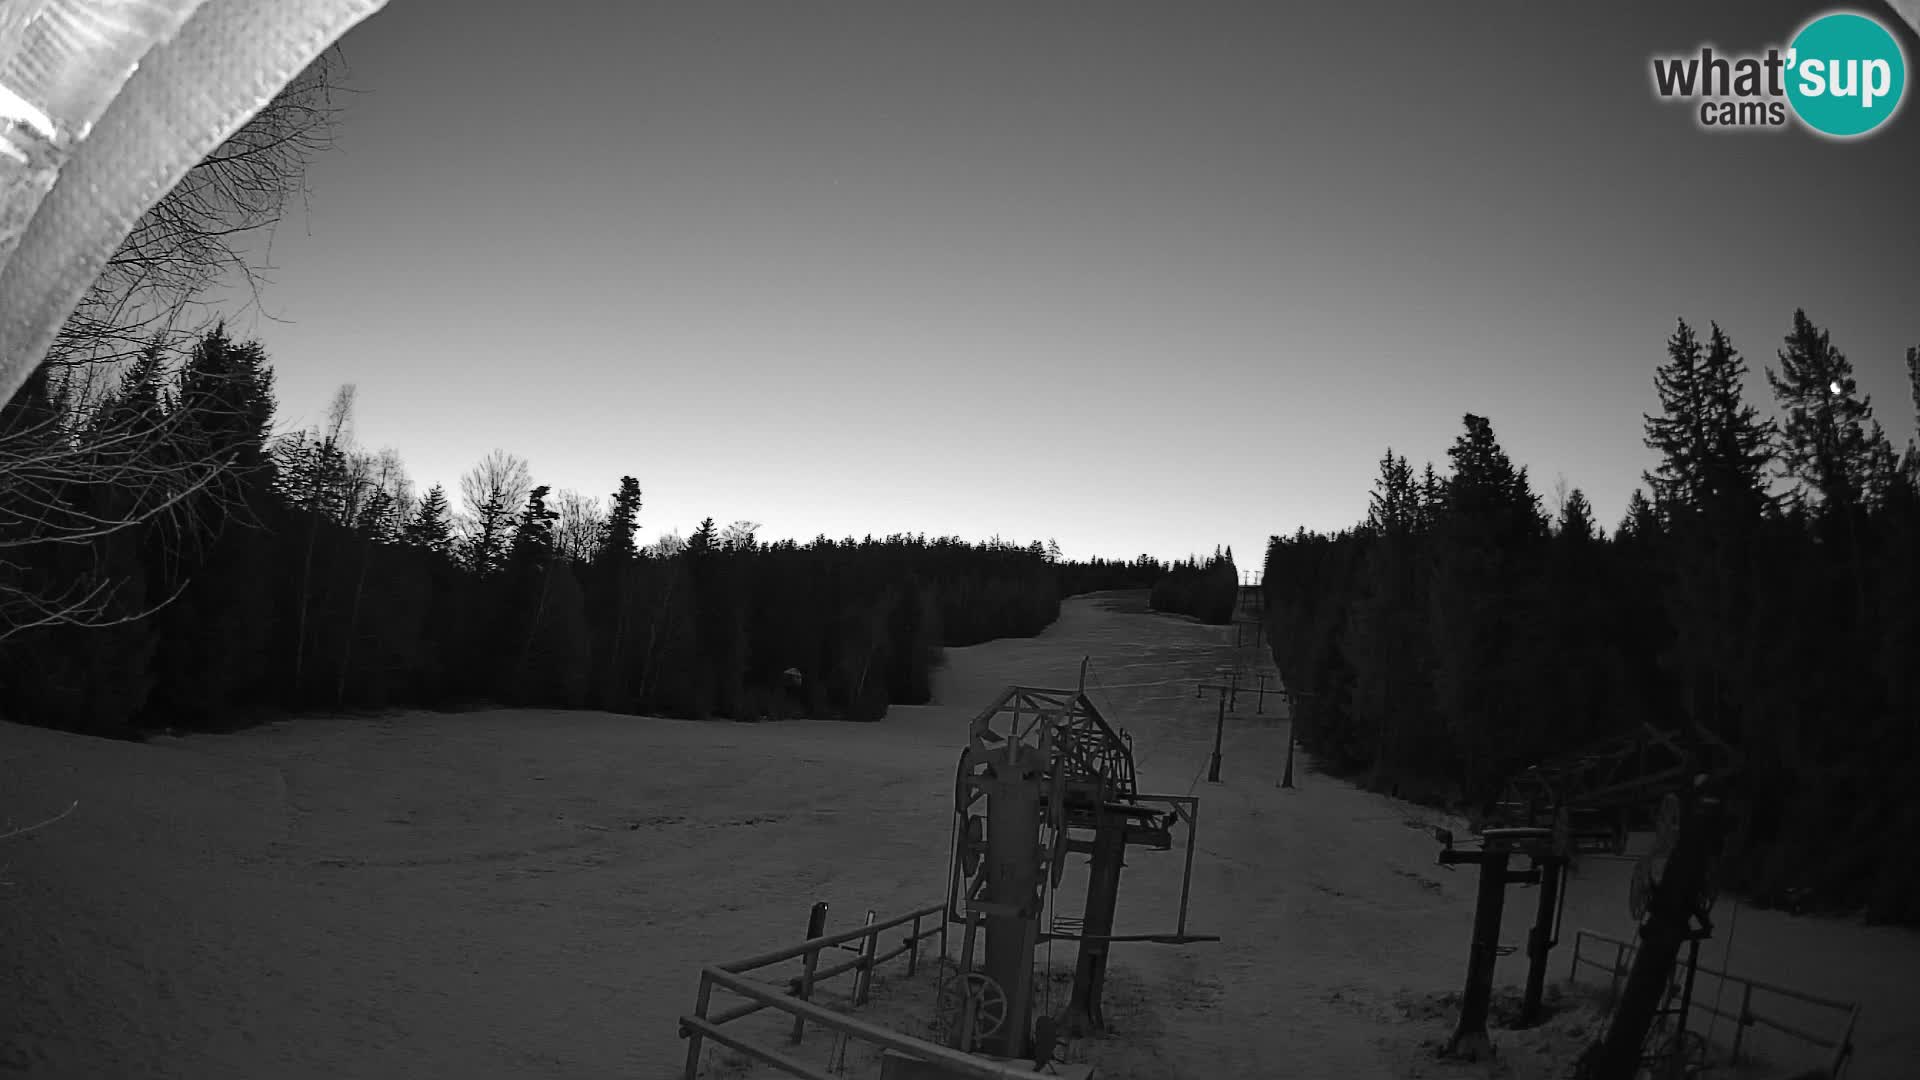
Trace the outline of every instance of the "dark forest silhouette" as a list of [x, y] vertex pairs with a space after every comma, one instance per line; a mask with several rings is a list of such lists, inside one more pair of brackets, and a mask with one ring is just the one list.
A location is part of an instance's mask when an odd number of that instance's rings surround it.
[[[1386, 452], [1365, 522], [1337, 534], [1272, 538], [1263, 580], [1277, 661], [1289, 688], [1315, 695], [1297, 707], [1301, 743], [1331, 767], [1378, 786], [1428, 784], [1469, 805], [1485, 803], [1513, 770], [1645, 723], [1670, 728], [1697, 722], [1737, 747], [1747, 762], [1755, 810], [1749, 833], [1730, 855], [1727, 883], [1767, 901], [1790, 895], [1886, 921], [1920, 922], [1920, 746], [1920, 451], [1895, 452], [1828, 333], [1797, 312], [1776, 364], [1766, 372], [1781, 419], [1769, 421], [1744, 400], [1745, 361], [1716, 325], [1704, 339], [1681, 321], [1655, 374], [1662, 412], [1645, 419], [1645, 441], [1659, 457], [1613, 536], [1605, 536], [1581, 491], [1567, 492], [1550, 521], [1526, 474], [1499, 447], [1488, 419], [1468, 415], [1444, 473]], [[1920, 350], [1907, 355], [1916, 412], [1920, 412]]]
[[[366, 453], [351, 446], [351, 389], [342, 392], [322, 428], [272, 438], [272, 373], [263, 349], [214, 329], [175, 362], [157, 345], [124, 371], [112, 391], [84, 400], [45, 369], [0, 413], [0, 443], [14, 459], [51, 463], [37, 474], [15, 470], [16, 507], [0, 517], [0, 599], [13, 598], [0, 644], [0, 708], [12, 720], [101, 735], [134, 736], [158, 729], [233, 729], [285, 710], [497, 704], [752, 720], [795, 715], [877, 720], [891, 703], [925, 703], [942, 648], [1037, 633], [1056, 620], [1062, 595], [1153, 584], [1167, 567], [1147, 556], [1129, 563], [1061, 560], [1057, 546], [925, 537], [762, 543], [745, 522], [637, 548], [643, 494], [636, 478], [622, 477], [607, 506], [533, 483], [524, 461], [496, 451], [461, 481], [464, 518], [439, 486], [415, 498], [394, 452]], [[137, 452], [140, 469], [106, 467]]]
[[1168, 572], [1154, 583], [1150, 595], [1150, 605], [1154, 610], [1187, 615], [1209, 624], [1222, 625], [1231, 623], [1238, 596], [1238, 576], [1230, 546], [1222, 550], [1217, 547], [1213, 556], [1203, 562], [1196, 558], [1176, 561], [1168, 568]]
[[[44, 369], [0, 414], [11, 496], [0, 521], [0, 709], [11, 720], [124, 738], [162, 729], [222, 730], [297, 710], [502, 704], [686, 717], [880, 719], [890, 704], [927, 702], [942, 648], [1037, 633], [1056, 620], [1063, 595], [1151, 586], [1152, 607], [1220, 624], [1231, 620], [1237, 582], [1230, 550], [1207, 559], [1068, 562], [1052, 544], [914, 537], [762, 543], [748, 521], [638, 546], [643, 490], [623, 476], [605, 504], [535, 484], [524, 461], [497, 450], [462, 479], [459, 493], [410, 491], [398, 455], [353, 446], [349, 387], [320, 428], [273, 437], [273, 374], [262, 346], [214, 330], [180, 356], [152, 346], [103, 393]], [[1277, 665], [1296, 692], [1298, 737], [1327, 767], [1378, 786], [1445, 792], [1462, 805], [1484, 804], [1515, 769], [1640, 725], [1703, 724], [1744, 752], [1758, 809], [1728, 881], [1765, 899], [1790, 892], [1887, 920], [1920, 923], [1920, 866], [1888, 853], [1920, 850], [1920, 621], [1913, 604], [1920, 567], [1920, 451], [1895, 452], [1829, 336], [1799, 313], [1768, 379], [1781, 419], [1769, 421], [1744, 400], [1745, 362], [1716, 325], [1703, 339], [1682, 321], [1655, 376], [1663, 411], [1643, 422], [1658, 463], [1610, 536], [1577, 488], [1550, 513], [1483, 417], [1468, 415], [1443, 471], [1387, 451], [1366, 522], [1334, 535], [1275, 536], [1266, 555], [1264, 585]], [[1907, 357], [1920, 411], [1920, 351]]]

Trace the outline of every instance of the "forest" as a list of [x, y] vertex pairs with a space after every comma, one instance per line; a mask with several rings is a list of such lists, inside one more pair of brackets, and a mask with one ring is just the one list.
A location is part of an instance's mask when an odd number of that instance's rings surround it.
[[1177, 560], [1153, 583], [1149, 598], [1150, 606], [1157, 611], [1186, 615], [1208, 624], [1224, 625], [1232, 622], [1240, 585], [1231, 547], [1227, 547], [1203, 562], [1196, 558]]
[[892, 703], [925, 703], [943, 647], [1038, 633], [1057, 618], [1061, 597], [1100, 589], [1148, 587], [1168, 572], [1156, 559], [1064, 561], [1056, 545], [899, 536], [762, 543], [751, 521], [638, 543], [644, 502], [637, 478], [621, 476], [606, 501], [537, 484], [525, 460], [497, 450], [462, 477], [457, 496], [437, 486], [416, 494], [397, 453], [360, 450], [351, 438], [353, 389], [344, 387], [320, 428], [274, 435], [273, 371], [263, 347], [213, 328], [177, 355], [156, 341], [105, 386], [44, 367], [0, 413], [7, 495], [0, 521], [0, 713], [13, 721], [131, 738], [157, 730], [224, 730], [295, 710], [476, 706], [583, 708], [688, 718], [877, 720]]
[[[1697, 725], [1731, 745], [1742, 760], [1748, 824], [1726, 856], [1723, 883], [1769, 903], [1792, 895], [1813, 908], [1864, 913], [1869, 920], [1920, 924], [1920, 865], [1906, 854], [1920, 845], [1920, 614], [1914, 605], [1920, 568], [1920, 447], [1896, 451], [1828, 332], [1797, 311], [1774, 364], [1765, 368], [1773, 416], [1746, 400], [1747, 361], [1716, 324], [1703, 336], [1681, 320], [1652, 371], [1661, 411], [1643, 418], [1645, 442], [1656, 461], [1610, 534], [1580, 489], [1560, 493], [1551, 509], [1498, 443], [1490, 419], [1468, 414], [1441, 470], [1386, 450], [1365, 520], [1332, 536], [1301, 531], [1270, 540], [1263, 583], [1276, 660], [1289, 688], [1301, 693], [1296, 730], [1302, 745], [1332, 769], [1383, 789], [1423, 787], [1472, 805], [1488, 802], [1511, 772], [1644, 723], [1671, 730]], [[1905, 356], [1916, 414], [1920, 416], [1920, 349]]]

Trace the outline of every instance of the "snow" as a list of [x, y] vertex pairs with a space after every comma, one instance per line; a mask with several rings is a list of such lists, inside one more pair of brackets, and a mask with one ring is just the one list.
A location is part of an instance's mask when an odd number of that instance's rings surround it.
[[[1221, 944], [1116, 946], [1106, 1006], [1117, 1033], [1067, 1048], [1107, 1077], [1553, 1077], [1598, 1020], [1582, 993], [1536, 1032], [1496, 1031], [1497, 1063], [1472, 1067], [1433, 1059], [1465, 972], [1473, 873], [1438, 868], [1429, 826], [1465, 824], [1296, 767], [1296, 789], [1278, 789], [1287, 726], [1273, 702], [1257, 717], [1247, 696], [1228, 719], [1222, 784], [1203, 781], [1216, 707], [1192, 688], [1233, 655], [1231, 630], [1145, 613], [1135, 601], [1081, 598], [1043, 636], [951, 650], [934, 706], [895, 709], [879, 724], [684, 722], [589, 713], [518, 711], [302, 719], [236, 734], [122, 744], [0, 724], [0, 812], [17, 827], [80, 804], [65, 820], [0, 845], [0, 1023], [0, 1069], [45, 1077], [674, 1077], [685, 1055], [675, 1018], [691, 1009], [699, 968], [800, 940], [811, 901], [828, 900], [833, 931], [937, 901], [944, 886], [954, 772], [967, 719], [1007, 684], [1072, 687], [1087, 655], [1090, 685], [1135, 738], [1143, 791], [1202, 796], [1189, 930], [1225, 937]], [[1715, 967], [1730, 945], [1734, 972], [1863, 1003], [1852, 1080], [1907, 1076], [1920, 1048], [1906, 989], [1920, 958], [1920, 935], [1743, 908], [1723, 899], [1720, 932], [1702, 954]], [[1588, 860], [1574, 882], [1550, 978], [1564, 981], [1575, 927], [1630, 938], [1624, 861]], [[1170, 931], [1178, 908], [1181, 852], [1130, 852], [1116, 931]], [[931, 1016], [937, 964], [908, 980], [903, 957], [886, 966], [862, 1015], [922, 1035]], [[1522, 943], [1535, 893], [1510, 889], [1504, 941]], [[773, 1075], [711, 1046], [705, 1076]], [[1794, 1065], [1819, 1059], [1762, 1030], [1748, 1044]], [[767, 1011], [736, 1024], [783, 1048], [787, 1017]], [[1071, 866], [1061, 892], [1061, 913], [1078, 915], [1085, 877]], [[824, 1062], [834, 1040], [815, 1029], [796, 1054]], [[852, 1047], [847, 1076], [873, 1076], [871, 1051]], [[1502, 959], [1501, 983], [1521, 981], [1524, 954]], [[1057, 973], [1071, 971], [1072, 949], [1060, 943], [1050, 956]], [[821, 992], [826, 1003], [852, 984], [845, 976]]]

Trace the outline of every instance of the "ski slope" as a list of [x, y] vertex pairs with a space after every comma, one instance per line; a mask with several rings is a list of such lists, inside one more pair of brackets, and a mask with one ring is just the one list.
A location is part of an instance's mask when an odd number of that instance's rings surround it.
[[[79, 805], [59, 823], [0, 843], [0, 1070], [42, 1077], [342, 1078], [675, 1077], [685, 1052], [674, 1020], [690, 1009], [699, 967], [799, 941], [811, 902], [829, 901], [833, 930], [937, 901], [945, 884], [954, 771], [967, 719], [1008, 683], [1072, 687], [1087, 656], [1090, 687], [1134, 736], [1143, 791], [1202, 796], [1190, 930], [1223, 935], [1221, 944], [1116, 946], [1106, 1009], [1117, 1033], [1070, 1048], [1110, 1078], [1554, 1076], [1594, 1022], [1591, 1008], [1569, 1008], [1538, 1032], [1496, 1032], [1501, 1061], [1472, 1067], [1433, 1059], [1465, 969], [1474, 880], [1438, 867], [1428, 827], [1447, 818], [1298, 768], [1295, 790], [1277, 788], [1287, 735], [1282, 708], [1255, 717], [1248, 696], [1228, 719], [1222, 784], [1203, 781], [1216, 707], [1193, 688], [1232, 656], [1231, 631], [1144, 612], [1137, 598], [1076, 598], [1043, 636], [951, 650], [932, 706], [895, 709], [879, 724], [685, 722], [590, 713], [518, 711], [302, 719], [236, 734], [122, 744], [0, 724], [0, 814], [20, 826]], [[1734, 972], [1864, 1003], [1853, 1080], [1896, 1080], [1920, 1057], [1905, 981], [1920, 959], [1920, 935], [1740, 908], [1723, 900], [1708, 963], [1730, 948]], [[1589, 861], [1574, 880], [1551, 978], [1564, 981], [1574, 927], [1628, 937], [1625, 863]], [[1181, 853], [1130, 852], [1116, 930], [1170, 931], [1177, 911]], [[928, 1019], [932, 968], [911, 981], [898, 961], [878, 981], [868, 1014], [906, 1030]], [[1533, 893], [1511, 889], [1505, 940], [1523, 942]], [[705, 1076], [771, 1076], [715, 1047]], [[1761, 1032], [1748, 1045], [1798, 1063], [1791, 1041]], [[787, 1024], [765, 1013], [739, 1023], [777, 1041]], [[1069, 869], [1061, 909], [1076, 915], [1085, 880]], [[1499, 980], [1518, 984], [1524, 955], [1504, 958]], [[814, 1034], [802, 1049], [823, 1061], [832, 1040]], [[1049, 959], [1070, 971], [1073, 951], [1062, 943]], [[857, 1053], [846, 1075], [874, 1075]]]

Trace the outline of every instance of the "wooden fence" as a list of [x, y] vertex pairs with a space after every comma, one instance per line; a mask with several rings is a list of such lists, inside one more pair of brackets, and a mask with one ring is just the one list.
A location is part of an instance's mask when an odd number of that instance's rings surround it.
[[[873, 969], [904, 954], [909, 977], [918, 970], [921, 941], [938, 936], [942, 958], [947, 954], [947, 925], [945, 904], [935, 904], [847, 931], [812, 937], [801, 943], [742, 960], [705, 966], [701, 972], [694, 1012], [679, 1018], [679, 1035], [689, 1041], [683, 1080], [696, 1080], [704, 1040], [709, 1039], [806, 1080], [834, 1080], [827, 1073], [774, 1048], [756, 1044], [722, 1026], [771, 1007], [796, 1017], [791, 1040], [801, 1042], [808, 1021], [842, 1034], [925, 1061], [941, 1062], [957, 1074], [978, 1080], [1005, 1080], [1030, 1074], [835, 1012], [809, 1001], [818, 982], [852, 972], [857, 977], [852, 998], [855, 1005], [867, 1003]], [[795, 959], [802, 960], [802, 973], [788, 980], [785, 988], [744, 977], [746, 973]], [[857, 954], [851, 959], [821, 968], [821, 952], [859, 942]], [[881, 932], [910, 924], [911, 928], [892, 951], [879, 953]], [[710, 1012], [715, 987], [747, 1000], [717, 1013]], [[936, 918], [939, 925], [923, 930], [923, 921]]]
[[[1824, 1052], [1824, 1066], [1832, 1080], [1840, 1080], [1853, 1052], [1852, 1040], [1860, 1014], [1859, 1004], [1822, 997], [1721, 971], [1699, 964], [1691, 1008], [1733, 1023], [1730, 1059], [1737, 1066], [1745, 1054], [1752, 1056], [1747, 1041], [1748, 1031], [1756, 1026], [1773, 1030]], [[1611, 1009], [1631, 968], [1636, 947], [1632, 943], [1583, 929], [1576, 933], [1568, 979], [1577, 982], [1582, 964], [1607, 971], [1610, 979], [1606, 1006]], [[1814, 1024], [1834, 1028], [1832, 1035], [1824, 1035], [1755, 1010], [1755, 991], [1801, 1004], [1800, 1011], [1831, 1017], [1831, 1024]], [[1700, 978], [1720, 979], [1720, 990], [1738, 988], [1737, 1012], [1726, 1012], [1714, 1004], [1715, 995], [1703, 993]], [[1609, 959], [1597, 959], [1595, 953], [1606, 953], [1610, 947]]]

